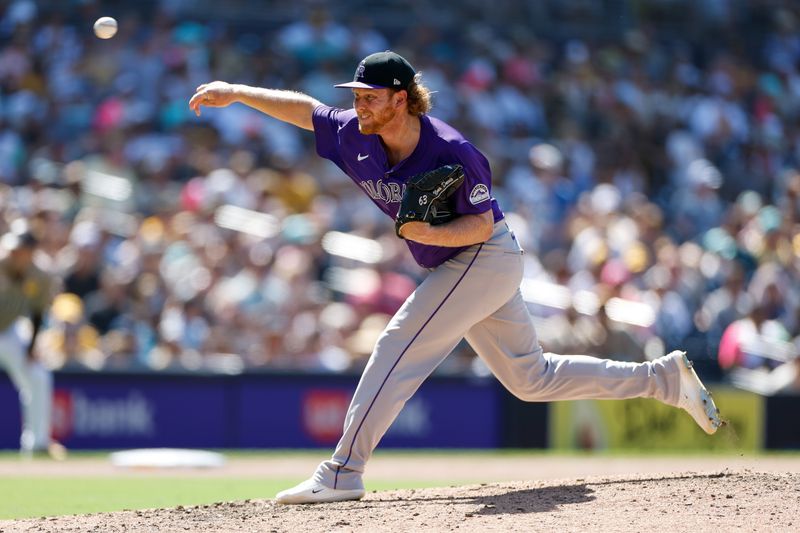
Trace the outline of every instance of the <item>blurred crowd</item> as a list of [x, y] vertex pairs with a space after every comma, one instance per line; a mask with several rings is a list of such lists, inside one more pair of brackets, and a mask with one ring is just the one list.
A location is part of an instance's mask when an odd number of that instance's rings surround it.
[[[385, 322], [425, 275], [394, 236], [392, 223], [338, 169], [315, 155], [312, 135], [238, 105], [193, 116], [186, 105], [196, 86], [215, 79], [303, 91], [330, 105], [350, 106], [350, 94], [332, 85], [350, 78], [361, 56], [390, 47], [409, 58], [435, 93], [433, 114], [456, 126], [491, 159], [495, 194], [528, 254], [523, 290], [546, 350], [644, 361], [680, 347], [727, 370], [757, 371], [767, 381], [780, 369], [780, 389], [799, 388], [800, 294], [800, 5], [787, 0], [651, 0], [627, 3], [617, 30], [597, 33], [578, 25], [552, 35], [526, 30], [536, 8], [558, 5], [548, 16], [575, 22], [592, 3], [577, 1], [530, 3], [501, 1], [494, 13], [475, 1], [438, 18], [432, 2], [413, 3], [419, 24], [404, 32], [361, 10], [327, 9], [324, 3], [304, 4], [300, 16], [254, 29], [223, 20], [181, 16], [182, 1], [155, 2], [151, 14], [119, 12], [120, 32], [111, 40], [99, 40], [90, 33], [93, 19], [109, 13], [90, 1], [62, 11], [21, 0], [0, 3], [0, 232], [16, 219], [25, 217], [42, 240], [36, 261], [63, 281], [38, 350], [52, 367], [155, 370], [179, 368], [232, 372], [255, 368], [345, 371], [362, 366]], [[443, 364], [442, 372], [487, 372], [464, 344]]]

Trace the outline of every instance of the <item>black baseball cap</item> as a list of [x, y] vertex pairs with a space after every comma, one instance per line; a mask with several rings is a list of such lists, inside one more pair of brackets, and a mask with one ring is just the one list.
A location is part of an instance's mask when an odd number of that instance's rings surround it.
[[352, 82], [334, 85], [340, 88], [364, 88], [368, 89], [381, 88], [407, 89], [413, 80], [416, 73], [414, 69], [408, 61], [397, 53], [388, 50], [372, 54], [363, 59], [357, 68]]

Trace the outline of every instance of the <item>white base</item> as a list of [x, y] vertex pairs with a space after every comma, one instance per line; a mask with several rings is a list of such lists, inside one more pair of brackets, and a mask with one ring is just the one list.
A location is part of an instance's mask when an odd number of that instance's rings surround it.
[[226, 461], [225, 457], [219, 453], [207, 451], [186, 449], [154, 448], [150, 449], [138, 449], [115, 452], [110, 454], [111, 463], [116, 467], [129, 468], [213, 468], [225, 466]]

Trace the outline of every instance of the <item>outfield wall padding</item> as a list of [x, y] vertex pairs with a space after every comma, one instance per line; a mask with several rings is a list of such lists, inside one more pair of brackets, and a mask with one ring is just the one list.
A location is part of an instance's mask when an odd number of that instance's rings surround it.
[[[192, 373], [110, 373], [58, 372], [55, 376], [53, 435], [72, 449], [115, 449], [152, 447], [223, 448], [332, 448], [339, 438], [345, 413], [359, 377], [355, 375], [256, 373], [236, 375], [208, 375]], [[800, 449], [800, 424], [790, 423], [800, 411], [800, 395], [765, 398], [723, 387], [715, 387], [723, 414], [732, 421], [733, 430], [709, 438], [695, 427], [688, 416], [654, 401], [526, 403], [512, 397], [495, 379], [434, 376], [427, 380], [404, 408], [380, 444], [384, 448], [508, 448], [702, 450]], [[20, 424], [19, 402], [8, 378], [0, 373], [0, 450], [18, 447]]]

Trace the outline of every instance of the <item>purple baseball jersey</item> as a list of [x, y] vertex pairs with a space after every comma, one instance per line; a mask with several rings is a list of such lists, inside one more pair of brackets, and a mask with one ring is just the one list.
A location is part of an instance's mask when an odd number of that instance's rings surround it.
[[[424, 115], [420, 117], [420, 139], [413, 153], [395, 166], [390, 166], [378, 134], [364, 135], [359, 132], [355, 109], [347, 110], [320, 105], [312, 112], [317, 154], [331, 160], [349, 176], [373, 201], [385, 214], [395, 219], [407, 180], [415, 175], [449, 164], [461, 163], [465, 174], [464, 184], [451, 197], [456, 212], [460, 214], [480, 214], [492, 209], [495, 223], [504, 217], [495, 199], [491, 197], [491, 171], [487, 159], [455, 129], [438, 119]], [[462, 251], [467, 247], [443, 247], [426, 245], [407, 240], [407, 244], [418, 265], [427, 268], [434, 268]]]

